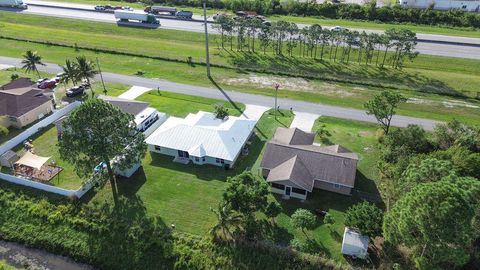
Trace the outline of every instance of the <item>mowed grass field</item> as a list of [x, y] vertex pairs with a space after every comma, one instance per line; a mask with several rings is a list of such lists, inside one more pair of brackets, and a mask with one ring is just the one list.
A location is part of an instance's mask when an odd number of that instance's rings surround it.
[[[387, 23], [364, 21], [356, 21], [336, 19], [327, 19], [322, 17], [312, 16], [304, 17], [306, 16], [280, 15], [273, 15], [271, 16], [267, 16], [267, 20], [274, 21], [278, 21], [280, 20], [304, 24], [319, 24], [323, 26], [338, 26], [352, 28], [384, 30], [392, 27], [409, 29], [418, 33], [447, 35], [480, 38], [480, 30], [471, 28], [441, 26], [419, 25], [413, 24]], [[114, 6], [120, 5], [129, 6], [135, 9], [143, 10], [145, 6], [143, 3], [136, 2], [132, 3], [125, 1], [114, 1], [80, 0], [55, 0], [55, 2], [78, 3], [92, 5], [104, 5], [108, 4]], [[198, 15], [203, 15], [203, 9], [196, 7], [177, 6], [177, 10], [189, 10]], [[232, 11], [208, 8], [207, 11], [207, 15], [210, 16], [217, 13], [222, 13], [233, 14]]]
[[[220, 88], [265, 95], [275, 95], [271, 88], [276, 81], [282, 85], [278, 96], [282, 97], [363, 109], [363, 103], [385, 87], [397, 89], [410, 98], [410, 102], [401, 106], [398, 114], [441, 120], [448, 120], [455, 118], [467, 123], [480, 123], [479, 112], [480, 101], [472, 98], [476, 96], [480, 87], [480, 75], [476, 68], [480, 61], [422, 55], [412, 63], [408, 63], [403, 70], [383, 69], [356, 63], [348, 65], [339, 63], [292, 57], [275, 57], [261, 53], [233, 52], [218, 49], [215, 44], [220, 40], [212, 38], [212, 63], [226, 66], [212, 68], [213, 77]], [[101, 62], [103, 70], [127, 74], [135, 74], [139, 71], [144, 72], [146, 77], [167, 79], [172, 81], [213, 87], [212, 82], [206, 78], [204, 66], [200, 64], [190, 64], [176, 61], [185, 61], [189, 55], [195, 60], [203, 61], [203, 38], [201, 34], [180, 31], [121, 28], [111, 24], [52, 18], [47, 21], [39, 16], [0, 13], [0, 22], [4, 36], [19, 37], [32, 40], [56, 42], [68, 45], [86, 46], [144, 55], [135, 57], [48, 45], [1, 39], [2, 55], [18, 57], [26, 50], [31, 49], [39, 51], [46, 61], [62, 64], [66, 58], [72, 58], [78, 55], [85, 55], [91, 58], [98, 57]], [[273, 75], [269, 73], [247, 71], [244, 69], [252, 70], [298, 74], [290, 76]], [[168, 58], [175, 61], [167, 61], [149, 58], [149, 56]], [[323, 80], [311, 79], [311, 74], [325, 79]]]

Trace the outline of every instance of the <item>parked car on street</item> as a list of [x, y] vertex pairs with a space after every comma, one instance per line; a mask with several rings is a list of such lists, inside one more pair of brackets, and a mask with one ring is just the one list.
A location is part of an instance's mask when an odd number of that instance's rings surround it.
[[37, 86], [41, 83], [49, 79], [47, 78], [40, 78], [42, 79], [38, 79], [37, 82], [36, 80]]
[[48, 79], [36, 85], [40, 89], [53, 89], [56, 85], [57, 84], [56, 80], [53, 79], [53, 80], [50, 79], [49, 81]]
[[83, 95], [85, 91], [85, 87], [83, 86], [75, 86], [71, 88], [69, 88], [66, 92], [66, 96], [69, 97], [73, 97], [79, 95]]

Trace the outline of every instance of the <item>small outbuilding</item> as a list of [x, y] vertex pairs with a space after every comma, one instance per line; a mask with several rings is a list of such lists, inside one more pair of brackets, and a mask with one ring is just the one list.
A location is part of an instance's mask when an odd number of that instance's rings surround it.
[[342, 251], [341, 249], [342, 254], [356, 258], [364, 259], [368, 256], [369, 236], [364, 236], [357, 232], [345, 226], [344, 236], [343, 234]]

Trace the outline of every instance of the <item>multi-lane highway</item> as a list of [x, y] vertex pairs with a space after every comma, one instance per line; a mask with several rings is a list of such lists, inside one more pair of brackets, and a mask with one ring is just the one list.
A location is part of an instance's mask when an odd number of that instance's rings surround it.
[[[417, 51], [422, 54], [442, 56], [457, 57], [475, 59], [480, 59], [480, 38], [472, 38], [425, 34], [417, 34], [418, 42]], [[26, 0], [30, 7], [26, 10], [19, 10], [5, 9], [1, 11], [8, 11], [29, 14], [86, 20], [113, 23], [117, 23], [113, 14], [94, 11], [94, 7], [90, 5], [33, 0]], [[161, 18], [161, 29], [172, 29], [185, 31], [200, 32], [204, 31], [204, 27], [202, 23], [196, 20], [190, 21]], [[209, 32], [214, 33], [217, 31], [209, 24]], [[375, 32], [376, 30], [367, 30], [367, 32]], [[199, 16], [193, 19], [201, 19]], [[362, 31], [365, 29], [353, 29]], [[302, 27], [306, 25], [298, 25]]]

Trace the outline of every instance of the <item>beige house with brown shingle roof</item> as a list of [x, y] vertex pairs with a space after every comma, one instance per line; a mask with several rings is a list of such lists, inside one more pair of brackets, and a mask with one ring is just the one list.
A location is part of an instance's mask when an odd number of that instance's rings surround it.
[[308, 192], [312, 192], [314, 188], [317, 188], [348, 195], [355, 184], [356, 171], [358, 155], [339, 145], [325, 146], [321, 146], [313, 144], [315, 135], [312, 133], [307, 133], [298, 129], [278, 128], [273, 138], [268, 144], [263, 158], [261, 163], [262, 173], [268, 183], [270, 183], [272, 192], [295, 198], [306, 199]]
[[12, 126], [17, 128], [21, 128], [51, 113], [53, 109], [53, 91], [40, 89], [36, 88], [35, 84], [27, 78], [20, 78], [0, 87], [0, 116], [4, 119], [1, 123], [7, 127]]

